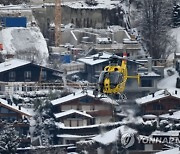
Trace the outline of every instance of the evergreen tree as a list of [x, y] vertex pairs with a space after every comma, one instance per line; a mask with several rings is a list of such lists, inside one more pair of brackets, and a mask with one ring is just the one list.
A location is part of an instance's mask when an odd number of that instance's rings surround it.
[[56, 129], [55, 119], [52, 110], [52, 105], [50, 101], [48, 100], [43, 100], [45, 101], [41, 101], [40, 105], [37, 108], [37, 113], [34, 118], [36, 120], [36, 124], [35, 129], [33, 133], [34, 136], [39, 136], [41, 137], [41, 141], [42, 145], [46, 146], [55, 143], [56, 133], [57, 133]]
[[17, 150], [17, 148], [20, 142], [20, 140], [19, 136], [18, 136], [16, 131], [14, 127], [13, 126], [13, 125], [8, 124], [6, 125], [5, 125], [3, 129], [0, 133], [0, 154], [15, 154]]

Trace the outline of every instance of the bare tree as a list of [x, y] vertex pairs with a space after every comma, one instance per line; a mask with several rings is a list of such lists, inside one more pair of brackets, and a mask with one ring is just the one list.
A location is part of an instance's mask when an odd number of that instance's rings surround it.
[[157, 58], [163, 58], [167, 57], [167, 53], [173, 52], [172, 49], [176, 49], [174, 47], [174, 39], [168, 33], [172, 20], [172, 16], [173, 2], [170, 0], [143, 0], [142, 13], [141, 31], [143, 40], [145, 42], [147, 50], [152, 57], [156, 59]]

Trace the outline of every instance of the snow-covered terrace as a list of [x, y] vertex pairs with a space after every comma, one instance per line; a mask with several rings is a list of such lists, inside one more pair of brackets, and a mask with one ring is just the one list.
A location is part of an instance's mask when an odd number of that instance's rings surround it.
[[[58, 105], [69, 101], [74, 100], [78, 98], [84, 97], [85, 96], [89, 96], [93, 98], [97, 98], [100, 97], [100, 93], [99, 95], [95, 97], [95, 95], [93, 95], [93, 91], [91, 90], [87, 90], [87, 92], [83, 92], [82, 90], [79, 90], [73, 94], [68, 95], [64, 97], [51, 101], [52, 104], [54, 105]], [[118, 105], [118, 103], [114, 100], [113, 100], [107, 96], [108, 97], [100, 98], [98, 99], [104, 102], [109, 104]]]
[[144, 97], [136, 99], [136, 103], [141, 105], [142, 104], [148, 103], [159, 99], [171, 96], [173, 97], [180, 98], [180, 89], [175, 88], [171, 88], [171, 89], [160, 90], [158, 91], [153, 94], [148, 95]]

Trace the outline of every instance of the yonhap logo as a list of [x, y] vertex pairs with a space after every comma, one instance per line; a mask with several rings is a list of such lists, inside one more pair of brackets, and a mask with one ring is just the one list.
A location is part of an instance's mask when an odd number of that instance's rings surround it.
[[135, 141], [135, 137], [134, 134], [126, 133], [127, 134], [123, 134], [121, 137], [121, 143], [124, 148], [128, 148], [134, 145]]

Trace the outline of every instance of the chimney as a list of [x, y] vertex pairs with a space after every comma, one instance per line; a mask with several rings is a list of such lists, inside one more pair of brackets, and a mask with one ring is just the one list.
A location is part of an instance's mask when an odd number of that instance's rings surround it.
[[173, 110], [169, 110], [169, 115], [173, 115]]
[[177, 95], [177, 90], [175, 90], [175, 94]]
[[152, 57], [148, 57], [148, 71], [149, 73], [152, 72]]
[[18, 106], [19, 110], [21, 110], [21, 106]]
[[156, 94], [152, 93], [152, 97], [156, 96], [154, 95]]

